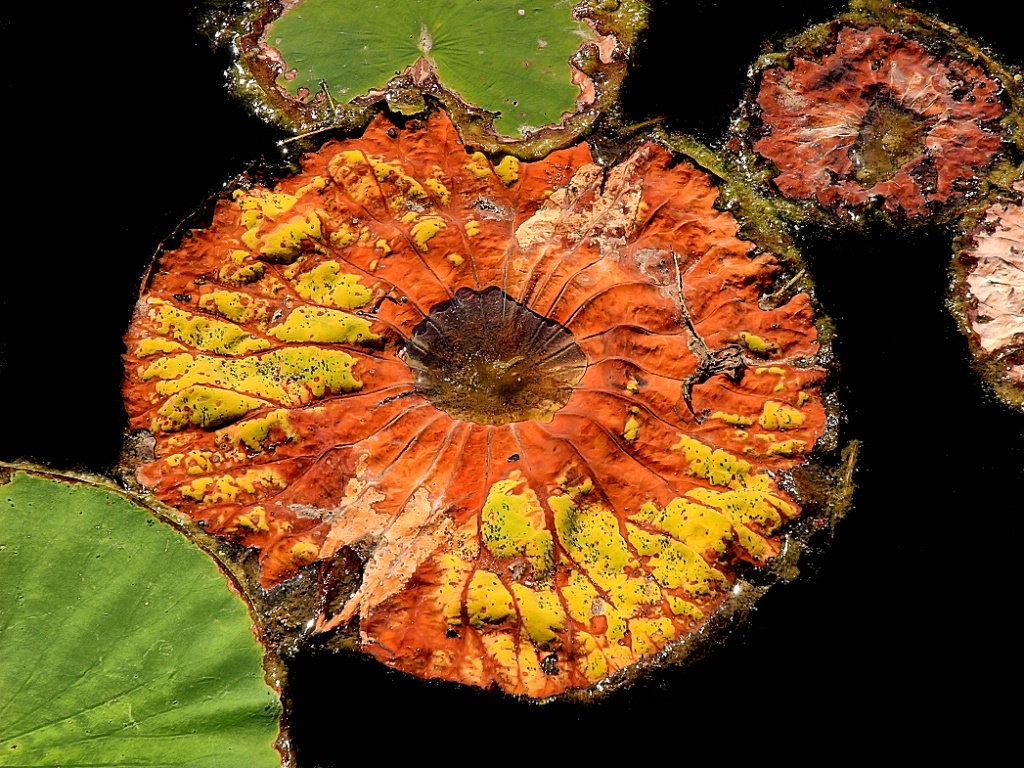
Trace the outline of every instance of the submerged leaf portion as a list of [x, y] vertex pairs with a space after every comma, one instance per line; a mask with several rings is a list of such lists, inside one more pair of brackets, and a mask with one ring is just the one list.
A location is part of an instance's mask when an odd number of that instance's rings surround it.
[[4, 505], [0, 513], [0, 667], [1, 765], [37, 766], [76, 765], [196, 766], [278, 766], [281, 760], [272, 746], [278, 734], [279, 702], [264, 680], [260, 652], [244, 605], [230, 590], [209, 556], [111, 487], [0, 467]]
[[[804, 514], [787, 474], [804, 463], [827, 428], [814, 313], [808, 294], [760, 303], [781, 265], [737, 236], [738, 223], [713, 205], [719, 193], [706, 173], [647, 143], [614, 168], [598, 167], [584, 144], [531, 164], [467, 153], [443, 112], [398, 130], [379, 117], [359, 140], [328, 143], [274, 189], [243, 189], [217, 203], [211, 224], [160, 255], [129, 332], [125, 394], [133, 428], [154, 434], [156, 456], [137, 471], [142, 483], [215, 533], [259, 550], [264, 587], [278, 586], [308, 563], [363, 563], [362, 576], [316, 618], [321, 631], [355, 622], [365, 651], [406, 672], [543, 697], [594, 684], [693, 635], [729, 601], [741, 569], [768, 565], [784, 546], [786, 525]], [[202, 319], [209, 328], [232, 325], [233, 333], [185, 333]]]
[[572, 140], [613, 100], [624, 75], [629, 46], [646, 19], [646, 5], [635, 0], [611, 3], [573, 2], [554, 0], [524, 4], [510, 0], [476, 0], [373, 2], [350, 0], [301, 0], [289, 3], [257, 3], [237, 39], [241, 61], [273, 107], [303, 128], [347, 122], [358, 107], [384, 99], [393, 111], [407, 115], [424, 111], [426, 94], [443, 100], [470, 144], [494, 149], [495, 141], [524, 156], [536, 155]]

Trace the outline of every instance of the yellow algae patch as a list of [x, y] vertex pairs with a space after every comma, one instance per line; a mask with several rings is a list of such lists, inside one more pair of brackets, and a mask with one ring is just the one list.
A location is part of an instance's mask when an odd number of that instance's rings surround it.
[[255, 533], [266, 533], [270, 530], [267, 522], [268, 516], [263, 506], [255, 506], [247, 513], [237, 518], [235, 522], [238, 526]]
[[745, 525], [752, 522], [759, 524], [762, 530], [770, 534], [778, 528], [783, 521], [783, 515], [788, 518], [796, 517], [796, 509], [784, 501], [763, 491], [750, 490], [721, 492], [703, 489], [693, 489], [685, 495], [716, 509], [729, 519], [734, 528], [738, 543], [756, 559], [763, 559], [774, 553], [766, 540]]
[[146, 367], [140, 366], [139, 373], [141, 380], [148, 381], [153, 378], [172, 379], [184, 375], [195, 364], [196, 358], [190, 354], [185, 353], [162, 358], [151, 363]]
[[461, 255], [452, 253], [447, 256], [447, 260], [451, 263], [456, 267], [460, 266], [464, 263], [464, 259]]
[[334, 180], [342, 184], [348, 196], [357, 203], [365, 204], [372, 199], [379, 199], [379, 191], [376, 178], [362, 152], [357, 150], [341, 151], [328, 162], [328, 170]]
[[447, 206], [450, 202], [450, 192], [446, 186], [439, 180], [435, 178], [427, 178], [423, 183], [439, 200], [442, 205]]
[[319, 554], [319, 548], [309, 541], [301, 540], [293, 545], [289, 553], [289, 557], [292, 562], [300, 567], [310, 564], [316, 560]]
[[553, 512], [559, 542], [568, 555], [594, 583], [608, 594], [613, 605], [621, 610], [626, 616], [633, 615], [640, 605], [657, 603], [661, 600], [660, 591], [655, 583], [630, 575], [639, 569], [639, 562], [629, 550], [627, 543], [620, 533], [616, 516], [610, 511], [595, 504], [579, 506], [568, 496], [551, 496], [547, 502]]
[[639, 382], [635, 377], [631, 376], [628, 381], [626, 385], [626, 391], [630, 392], [631, 394], [635, 394], [639, 392], [640, 386]]
[[775, 344], [756, 335], [746, 332], [740, 332], [740, 339], [750, 352], [759, 357], [767, 357], [778, 352], [778, 346]]
[[338, 247], [345, 247], [357, 241], [359, 235], [352, 230], [348, 222], [341, 222], [335, 231], [331, 232], [329, 239], [332, 245]]
[[146, 338], [139, 341], [134, 350], [134, 354], [140, 358], [150, 356], [156, 354], [166, 354], [171, 352], [182, 351], [186, 349], [182, 344], [163, 338]]
[[703, 612], [695, 605], [681, 598], [668, 594], [667, 599], [671, 612], [677, 616], [686, 616], [695, 622], [701, 622], [704, 617]]
[[545, 527], [544, 512], [534, 491], [528, 487], [520, 494], [514, 493], [515, 488], [523, 482], [516, 471], [510, 478], [498, 481], [492, 485], [481, 514], [480, 532], [482, 544], [497, 558], [524, 556], [530, 562], [533, 579], [542, 580], [549, 576], [553, 568], [553, 536]]
[[782, 516], [789, 518], [795, 517], [797, 512], [796, 508], [776, 496], [760, 490], [725, 491], [721, 492], [704, 489], [692, 489], [687, 495], [717, 509], [728, 517], [734, 525], [756, 522], [765, 530], [770, 532], [776, 529], [782, 522]]
[[395, 161], [387, 161], [371, 156], [368, 159], [378, 181], [382, 182], [388, 180], [395, 184], [399, 191], [410, 198], [417, 199], [426, 197], [426, 193], [421, 185], [412, 177], [406, 174], [399, 163]]
[[295, 193], [296, 197], [301, 197], [310, 192], [318, 192], [326, 188], [327, 184], [329, 183], [327, 179], [321, 176], [313, 176], [309, 183], [299, 188]]
[[435, 603], [441, 611], [447, 624], [451, 626], [456, 626], [462, 623], [461, 593], [466, 577], [471, 569], [471, 565], [451, 554], [444, 554], [437, 558], [440, 574], [440, 582], [435, 594]]
[[656, 619], [640, 618], [630, 620], [629, 627], [633, 652], [639, 656], [650, 654], [661, 650], [673, 637], [675, 632], [671, 620], [666, 617], [661, 617]]
[[682, 451], [689, 465], [688, 474], [707, 480], [713, 485], [727, 486], [733, 488], [746, 487], [749, 483], [751, 464], [720, 449], [714, 450], [695, 439], [681, 434], [679, 442], [673, 446], [671, 450]]
[[490, 632], [482, 635], [481, 639], [487, 655], [497, 667], [493, 672], [504, 680], [507, 686], [514, 690], [520, 689], [521, 683], [519, 677], [518, 662], [514, 638], [510, 634], [502, 632]]
[[154, 330], [161, 335], [171, 337], [194, 349], [224, 355], [243, 355], [269, 348], [270, 344], [267, 340], [253, 337], [250, 333], [231, 323], [198, 315], [179, 309], [161, 299], [151, 298], [147, 300], [152, 308], [149, 315], [154, 324]]
[[799, 427], [805, 419], [804, 414], [799, 411], [784, 404], [774, 401], [767, 401], [764, 405], [763, 411], [757, 422], [766, 429], [781, 430]]
[[222, 461], [223, 457], [220, 453], [202, 450], [193, 450], [185, 454], [175, 454], [181, 457], [181, 461], [176, 463], [185, 467], [188, 474], [193, 475], [199, 475], [207, 473], [213, 470], [214, 466]]
[[267, 333], [282, 341], [293, 342], [346, 343], [356, 344], [381, 338], [372, 332], [368, 321], [338, 310], [312, 307], [301, 307], [288, 314], [283, 323], [269, 329]]
[[370, 289], [360, 284], [358, 276], [342, 272], [341, 265], [335, 261], [327, 261], [300, 275], [293, 281], [296, 292], [305, 300], [344, 309], [355, 309], [365, 306], [372, 298]]
[[649, 571], [662, 586], [669, 589], [684, 588], [691, 596], [710, 594], [712, 582], [723, 587], [726, 582], [725, 575], [710, 566], [699, 554], [685, 544], [669, 536], [647, 533], [630, 524], [628, 528], [629, 541], [640, 555], [648, 558], [647, 565]]
[[491, 166], [488, 160], [484, 154], [480, 152], [475, 152], [465, 166], [466, 170], [475, 178], [480, 179], [490, 176], [492, 172]]
[[448, 625], [454, 626], [462, 624], [462, 592], [480, 550], [477, 521], [475, 517], [470, 519], [455, 532], [450, 549], [437, 557], [439, 578], [435, 598], [436, 604], [441, 611]]
[[[238, 359], [183, 355], [157, 360], [143, 372], [142, 379], [161, 378], [155, 387], [159, 395], [168, 396], [190, 389], [204, 389], [211, 386], [224, 388], [215, 390], [224, 398], [229, 394], [242, 393], [288, 406], [304, 405], [312, 396], [319, 398], [328, 393], [334, 394], [361, 389], [363, 383], [354, 378], [353, 371], [356, 361], [344, 351], [310, 346], [296, 346], [274, 350], [265, 354]], [[245, 412], [254, 408], [246, 406]]]
[[565, 492], [574, 497], [589, 494], [593, 489], [593, 480], [589, 477], [585, 478], [580, 484], [574, 486], [568, 485], [567, 478], [561, 477], [557, 481]]
[[479, 222], [473, 219], [469, 219], [464, 226], [467, 238], [472, 238], [479, 234], [480, 231]]
[[638, 436], [640, 427], [640, 423], [634, 416], [630, 416], [626, 422], [622, 434], [622, 438], [627, 442], [634, 442]]
[[259, 262], [253, 262], [242, 266], [236, 267], [228, 266], [222, 267], [218, 273], [218, 278], [221, 282], [230, 283], [238, 285], [246, 285], [257, 281], [265, 274], [265, 265]]
[[533, 590], [520, 583], [513, 583], [512, 588], [523, 629], [533, 644], [540, 649], [549, 649], [557, 639], [559, 633], [565, 629], [565, 615], [555, 592], [551, 590]]
[[255, 231], [251, 230], [243, 235], [243, 241], [251, 248], [258, 251], [273, 260], [289, 263], [299, 255], [303, 241], [309, 239], [322, 240], [321, 222], [317, 213], [311, 213], [305, 217], [281, 224], [261, 238], [257, 238]]
[[578, 571], [572, 570], [565, 586], [560, 591], [564, 600], [570, 616], [582, 625], [587, 625], [594, 616], [601, 614], [603, 607], [603, 602], [597, 590], [591, 582]]
[[242, 224], [247, 230], [258, 226], [266, 218], [272, 219], [294, 207], [298, 197], [283, 193], [276, 193], [263, 189], [237, 190], [232, 194], [239, 209], [243, 212], [240, 218]]
[[466, 611], [470, 625], [477, 629], [487, 624], [499, 624], [515, 614], [515, 606], [512, 596], [501, 582], [497, 575], [487, 571], [478, 570], [474, 573], [469, 585], [466, 598]]
[[560, 591], [570, 616], [584, 626], [594, 627], [592, 620], [599, 617], [605, 620], [605, 630], [590, 636], [599, 640], [593, 647], [602, 644], [601, 661], [594, 657], [588, 662], [600, 666], [610, 659], [616, 669], [632, 662], [630, 649], [618, 644], [626, 637], [627, 626], [622, 614], [601, 597], [591, 581], [578, 571], [572, 570], [567, 583]]
[[518, 159], [510, 155], [503, 158], [494, 168], [494, 172], [506, 187], [507, 187], [519, 179], [519, 163]]
[[264, 450], [275, 431], [281, 435], [280, 441], [288, 441], [294, 438], [296, 434], [288, 422], [288, 410], [278, 409], [265, 416], [249, 419], [230, 426], [220, 431], [217, 437], [219, 443], [233, 446], [243, 444], [252, 451], [257, 452]]
[[240, 494], [254, 495], [259, 490], [273, 488], [284, 488], [286, 484], [281, 476], [272, 469], [262, 468], [258, 469], [248, 469], [240, 476], [225, 475], [197, 479], [190, 484], [182, 486], [180, 490], [182, 497], [194, 500], [207, 505], [237, 501]]
[[252, 320], [263, 320], [267, 314], [267, 305], [266, 301], [241, 293], [229, 291], [216, 291], [202, 295], [199, 299], [199, 307], [207, 311], [214, 312], [236, 323], [243, 323]]
[[729, 519], [720, 513], [703, 505], [677, 497], [660, 510], [651, 502], [645, 503], [637, 514], [630, 517], [631, 521], [644, 522], [685, 544], [694, 551], [701, 554], [712, 551], [720, 555], [725, 551], [727, 543], [732, 537], [732, 525]]
[[183, 389], [168, 399], [158, 411], [151, 423], [151, 429], [155, 432], [166, 432], [179, 431], [190, 426], [194, 426], [206, 429], [239, 419], [248, 413], [265, 405], [265, 401], [226, 390], [203, 386], [191, 386]]
[[637, 563], [619, 532], [617, 520], [613, 513], [595, 505], [585, 505], [581, 508], [568, 496], [553, 496], [547, 500], [554, 513], [556, 531], [561, 545], [571, 557], [587, 571], [598, 585], [602, 586], [636, 567]]
[[411, 229], [411, 234], [418, 249], [422, 252], [428, 252], [427, 242], [431, 239], [440, 231], [447, 227], [444, 221], [441, 217], [435, 216], [427, 216], [418, 220]]
[[712, 419], [719, 420], [726, 424], [734, 426], [750, 426], [755, 422], [755, 418], [747, 417], [737, 414], [730, 414], [718, 411], [709, 416]]
[[595, 637], [585, 632], [579, 632], [574, 639], [577, 646], [578, 669], [589, 681], [595, 681], [606, 677], [610, 671], [604, 655], [598, 648]]
[[793, 456], [799, 456], [805, 454], [807, 449], [807, 444], [804, 440], [792, 439], [771, 444], [764, 455], [769, 456], [774, 456], [778, 455], [790, 457]]
[[773, 391], [777, 392], [785, 390], [785, 385], [784, 378], [786, 374], [785, 370], [777, 366], [767, 367], [763, 367], [756, 369], [756, 374], [760, 375], [769, 374], [779, 377], [778, 383], [773, 387]]
[[541, 696], [547, 689], [547, 675], [542, 672], [540, 656], [534, 646], [528, 643], [519, 645], [518, 652], [518, 658], [519, 674], [527, 694], [531, 696]]

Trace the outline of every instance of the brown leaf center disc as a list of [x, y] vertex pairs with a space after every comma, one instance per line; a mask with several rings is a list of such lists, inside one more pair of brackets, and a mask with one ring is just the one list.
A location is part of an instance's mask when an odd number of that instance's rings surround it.
[[892, 178], [906, 164], [925, 151], [925, 134], [931, 127], [931, 121], [900, 107], [887, 97], [875, 100], [869, 109], [856, 144], [850, 152], [850, 157], [856, 170], [855, 175], [858, 182], [866, 188]]
[[586, 369], [586, 358], [569, 330], [517, 303], [497, 287], [493, 286], [480, 291], [465, 288], [458, 290], [452, 300], [436, 305], [425, 320], [416, 327], [404, 351], [404, 357], [416, 375], [415, 390], [453, 418], [485, 425], [499, 425], [530, 420], [549, 423], [554, 414], [565, 405]]

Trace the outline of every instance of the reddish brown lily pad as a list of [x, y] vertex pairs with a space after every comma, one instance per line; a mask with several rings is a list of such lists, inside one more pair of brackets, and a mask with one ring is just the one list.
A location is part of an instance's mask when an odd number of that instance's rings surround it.
[[790, 200], [817, 205], [834, 221], [858, 224], [865, 214], [908, 223], [932, 222], [959, 215], [1001, 166], [1013, 162], [1014, 143], [1020, 132], [1013, 77], [969, 39], [939, 21], [876, 2], [879, 17], [860, 12], [813, 29], [787, 44], [785, 52], [764, 57], [754, 68], [753, 89], [738, 124], [746, 144], [774, 190]]
[[140, 483], [217, 535], [258, 552], [262, 588], [286, 594], [297, 574], [321, 573], [325, 596], [312, 619], [318, 632], [346, 632], [362, 650], [405, 672], [540, 697], [591, 687], [689, 647], [723, 612], [750, 598], [752, 580], [790, 563], [801, 521], [822, 523], [816, 451], [834, 444], [834, 420], [813, 304], [807, 292], [766, 299], [785, 264], [737, 236], [738, 221], [714, 207], [718, 192], [707, 172], [653, 144], [643, 144], [615, 168], [599, 167], [584, 144], [531, 164], [466, 152], [444, 112], [398, 129], [379, 116], [360, 139], [328, 143], [302, 160], [302, 171], [272, 187], [239, 188], [216, 203], [210, 223], [158, 255], [128, 334], [124, 394], [133, 429], [152, 438], [153, 452], [136, 470]]

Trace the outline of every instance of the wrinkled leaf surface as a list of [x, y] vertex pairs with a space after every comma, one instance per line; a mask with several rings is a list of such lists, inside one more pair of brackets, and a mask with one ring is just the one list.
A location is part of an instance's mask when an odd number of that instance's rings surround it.
[[303, 160], [303, 171], [274, 187], [239, 189], [216, 205], [211, 224], [160, 255], [127, 338], [125, 397], [133, 427], [155, 436], [155, 459], [139, 468], [140, 482], [217, 534], [259, 549], [265, 588], [277, 586], [311, 563], [362, 564], [362, 577], [317, 618], [322, 630], [356, 621], [364, 650], [407, 672], [543, 697], [594, 684], [698, 631], [731, 596], [740, 567], [763, 567], [780, 551], [786, 524], [802, 514], [785, 481], [787, 471], [806, 462], [827, 421], [813, 308], [806, 293], [761, 307], [779, 264], [737, 236], [737, 221], [713, 207], [718, 192], [705, 172], [648, 143], [612, 169], [595, 165], [585, 144], [531, 164], [467, 153], [444, 113], [398, 130], [379, 117], [359, 140], [329, 143]]
[[563, 112], [574, 113], [581, 88], [575, 85], [570, 60], [585, 39], [595, 39], [590, 29], [573, 18], [571, 5], [555, 1], [524, 5], [513, 0], [431, 2], [427, 0], [401, 3], [341, 2], [334, 0], [304, 0], [269, 26], [267, 41], [280, 51], [286, 71], [277, 81], [294, 95], [301, 89], [316, 94], [324, 80], [337, 100], [344, 101], [386, 86], [390, 79], [421, 59], [435, 69], [439, 81], [470, 104], [500, 114], [495, 127], [502, 133], [517, 135], [527, 129], [560, 122]]

